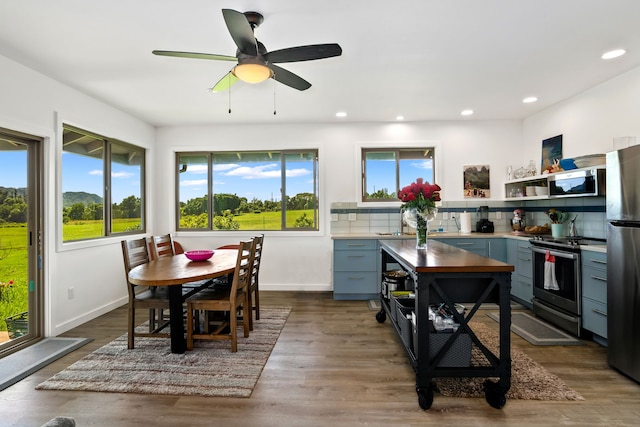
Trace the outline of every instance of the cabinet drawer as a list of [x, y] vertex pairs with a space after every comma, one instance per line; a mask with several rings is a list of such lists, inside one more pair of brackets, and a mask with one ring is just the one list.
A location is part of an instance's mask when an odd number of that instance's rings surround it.
[[607, 280], [606, 271], [590, 267], [582, 269], [582, 293], [584, 297], [587, 297], [607, 305]]
[[487, 256], [487, 240], [480, 238], [475, 239], [455, 238], [436, 239], [446, 244], [478, 254], [483, 256]]
[[532, 265], [532, 255], [529, 243], [526, 245], [520, 245], [519, 243], [517, 250], [517, 256], [515, 268], [516, 268], [518, 274], [529, 278], [533, 278]]
[[348, 239], [342, 240], [334, 240], [334, 250], [370, 250], [375, 251], [377, 248], [377, 240], [373, 239], [369, 239], [355, 240]]
[[588, 298], [582, 298], [583, 308], [583, 317], [582, 315], [583, 328], [607, 339], [607, 305], [592, 300]]
[[530, 308], [532, 304], [533, 292], [533, 285], [531, 279], [518, 275], [512, 275], [512, 283], [511, 294], [514, 296], [527, 303], [527, 306]]
[[379, 292], [378, 285], [379, 279], [376, 272], [365, 272], [350, 271], [346, 272], [334, 272], [334, 294], [338, 294], [342, 293], [351, 294], [361, 293], [368, 294], [378, 294]]
[[334, 252], [334, 271], [370, 271], [375, 272], [376, 268], [377, 252], [373, 251], [359, 250], [353, 250], [349, 251], [338, 251]]
[[588, 251], [582, 251], [581, 256], [581, 263], [583, 268], [592, 268], [605, 271], [606, 273], [607, 265], [607, 258], [605, 253], [594, 252]]

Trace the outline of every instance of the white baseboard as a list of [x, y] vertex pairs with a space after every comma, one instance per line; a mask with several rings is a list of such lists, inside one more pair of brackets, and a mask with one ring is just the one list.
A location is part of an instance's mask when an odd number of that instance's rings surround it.
[[296, 291], [325, 292], [330, 292], [333, 290], [331, 284], [266, 284], [260, 283], [260, 290], [267, 291]]

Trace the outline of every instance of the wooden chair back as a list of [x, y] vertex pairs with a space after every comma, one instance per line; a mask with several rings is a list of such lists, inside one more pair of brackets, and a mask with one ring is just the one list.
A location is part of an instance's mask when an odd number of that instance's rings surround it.
[[146, 238], [139, 238], [141, 239], [128, 240], [130, 241], [125, 240], [121, 241], [122, 250], [125, 269], [125, 276], [128, 287], [130, 300], [135, 297], [135, 286], [130, 283], [128, 278], [128, 274], [130, 270], [138, 266], [149, 262], [150, 260], [149, 252]]
[[174, 243], [171, 234], [164, 234], [166, 235], [155, 236], [151, 237], [151, 242], [153, 258], [156, 259], [169, 256], [174, 256], [175, 254]]
[[242, 242], [238, 245], [238, 253], [230, 293], [231, 305], [234, 306], [234, 302], [236, 298], [242, 298], [246, 299], [246, 293], [248, 292], [250, 284], [253, 265], [253, 258], [254, 254], [252, 241]]

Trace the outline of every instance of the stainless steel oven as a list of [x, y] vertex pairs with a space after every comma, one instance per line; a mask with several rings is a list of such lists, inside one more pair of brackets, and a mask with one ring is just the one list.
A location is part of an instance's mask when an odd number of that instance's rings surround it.
[[[533, 308], [534, 314], [579, 337], [581, 328], [581, 251], [579, 245], [572, 241], [555, 241], [531, 240], [533, 260]], [[549, 280], [550, 276], [545, 281], [545, 267], [547, 255], [552, 255], [555, 259], [547, 274], [554, 274], [557, 287]]]

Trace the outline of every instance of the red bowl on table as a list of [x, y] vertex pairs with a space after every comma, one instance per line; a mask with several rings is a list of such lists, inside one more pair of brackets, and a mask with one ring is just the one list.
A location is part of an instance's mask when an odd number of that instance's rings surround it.
[[213, 256], [214, 252], [213, 250], [192, 250], [188, 251], [185, 251], [185, 256], [189, 259], [193, 261], [204, 261], [209, 259]]

